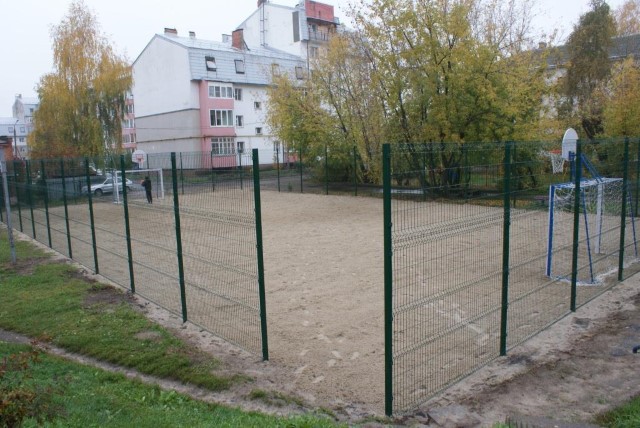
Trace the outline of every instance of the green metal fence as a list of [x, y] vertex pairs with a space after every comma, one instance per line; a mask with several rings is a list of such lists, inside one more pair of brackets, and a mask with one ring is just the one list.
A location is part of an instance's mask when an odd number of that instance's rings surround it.
[[[145, 159], [145, 171], [136, 171], [127, 159], [32, 160], [9, 163], [11, 210], [13, 227], [108, 278], [233, 343], [268, 359], [264, 265], [262, 254], [260, 189], [324, 194], [383, 195], [385, 262], [385, 413], [406, 413], [447, 387], [541, 331], [638, 270], [638, 211], [640, 195], [640, 144], [636, 141], [610, 140], [577, 144], [575, 161], [554, 172], [548, 151], [559, 149], [559, 144], [534, 142], [458, 144], [428, 143], [384, 146], [383, 154], [368, 154], [368, 161], [354, 148], [290, 152], [286, 158], [276, 151], [272, 164], [259, 164], [257, 151], [223, 156], [205, 153], [152, 154]], [[121, 192], [97, 192], [98, 186], [118, 170], [125, 184]], [[151, 179], [151, 204], [141, 183], [146, 175]], [[376, 170], [382, 172], [383, 186], [375, 183]]]
[[[385, 410], [387, 414], [407, 412], [458, 380], [539, 332], [637, 270], [637, 243], [638, 157], [638, 144], [618, 140], [579, 144], [572, 174], [570, 164], [566, 162], [562, 173], [553, 173], [550, 161], [543, 152], [557, 147], [540, 143], [470, 144], [422, 144], [385, 146], [384, 160], [385, 248], [385, 311], [386, 369]], [[550, 197], [550, 189], [564, 188], [570, 191]], [[547, 270], [549, 262], [554, 266], [550, 275]], [[596, 201], [591, 205], [584, 201], [590, 198]]]
[[[146, 170], [134, 170], [124, 156], [113, 160], [89, 159], [21, 161], [9, 162], [11, 208], [14, 224], [22, 232], [111, 280], [180, 316], [231, 342], [268, 359], [260, 215], [260, 188], [253, 183], [259, 181], [258, 155], [256, 151], [246, 155], [247, 168], [232, 174], [222, 174], [212, 182], [210, 168], [203, 168], [210, 153], [154, 155]], [[150, 204], [142, 183], [146, 176], [151, 180]], [[117, 174], [120, 185], [113, 186], [113, 179]], [[186, 163], [190, 173], [183, 171]]]

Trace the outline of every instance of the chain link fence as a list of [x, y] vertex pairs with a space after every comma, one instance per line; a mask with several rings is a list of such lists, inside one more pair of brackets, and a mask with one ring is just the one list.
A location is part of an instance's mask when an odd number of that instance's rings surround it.
[[[386, 414], [403, 413], [415, 408], [438, 392], [536, 334], [637, 270], [637, 244], [636, 221], [638, 197], [638, 158], [632, 159], [628, 153], [637, 154], [638, 144], [619, 141], [599, 141], [579, 145], [573, 162], [567, 162], [555, 173], [548, 155], [553, 146], [541, 143], [473, 144], [416, 144], [385, 147], [385, 266]], [[561, 194], [552, 190], [563, 187], [572, 190]]]
[[136, 169], [122, 157], [107, 161], [100, 159], [32, 160], [9, 162], [8, 171], [12, 221], [15, 228], [95, 272], [182, 317], [231, 342], [268, 360], [261, 236], [259, 187], [254, 186], [254, 180], [258, 180], [257, 153], [250, 153], [243, 157], [249, 167], [239, 172], [212, 175], [206, 161], [211, 154], [194, 153], [189, 155], [163, 154], [154, 156], [143, 170]]
[[149, 154], [141, 171], [123, 158], [108, 161], [96, 159], [34, 160], [9, 163], [8, 177], [13, 227], [76, 261], [215, 334], [250, 351], [268, 357], [262, 249], [260, 190], [381, 197], [384, 206], [385, 320], [385, 412], [390, 415], [409, 412], [434, 395], [544, 329], [638, 270], [638, 214], [640, 191], [640, 144], [636, 141], [609, 140], [577, 144], [572, 162], [560, 159], [557, 144], [538, 142], [386, 145], [383, 152], [364, 155], [354, 148], [323, 148], [280, 153], [277, 146], [269, 163], [258, 164], [257, 151], [222, 156], [206, 153]]

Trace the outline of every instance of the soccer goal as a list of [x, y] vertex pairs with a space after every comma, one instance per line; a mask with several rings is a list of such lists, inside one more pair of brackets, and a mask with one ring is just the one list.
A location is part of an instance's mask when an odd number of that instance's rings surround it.
[[[620, 178], [607, 178], [599, 177], [581, 181], [579, 200], [580, 213], [578, 253], [578, 283], [586, 285], [599, 283], [599, 277], [616, 268], [620, 242], [620, 231], [624, 181]], [[549, 196], [549, 221], [546, 275], [552, 278], [570, 280], [572, 267], [574, 214], [576, 193], [574, 182], [550, 185]], [[626, 244], [632, 244], [637, 258], [637, 245], [634, 219], [628, 192], [627, 209], [627, 222], [630, 222], [631, 230]]]
[[[145, 191], [142, 185], [142, 181], [148, 176], [150, 178], [152, 185], [152, 193], [154, 198], [163, 199], [165, 198], [163, 175], [163, 171], [160, 167], [159, 169], [152, 169], [130, 170], [125, 171], [125, 178], [131, 181], [131, 184], [127, 186], [128, 190], [127, 195], [129, 199], [142, 199], [146, 200]], [[122, 189], [117, 186], [114, 197], [116, 203], [120, 203], [122, 198]], [[115, 171], [117, 180], [122, 180], [122, 175], [121, 171]]]

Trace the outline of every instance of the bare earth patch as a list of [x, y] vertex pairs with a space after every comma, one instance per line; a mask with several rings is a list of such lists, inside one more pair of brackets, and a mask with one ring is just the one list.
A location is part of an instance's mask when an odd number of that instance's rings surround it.
[[496, 422], [504, 422], [507, 417], [524, 415], [570, 422], [590, 422], [598, 414], [620, 405], [640, 393], [640, 354], [633, 354], [632, 348], [640, 344], [640, 278], [636, 276], [627, 280], [597, 299], [578, 309], [577, 313], [564, 319], [526, 343], [510, 351], [508, 356], [490, 364], [429, 402], [424, 408], [434, 422], [447, 426], [491, 426]]

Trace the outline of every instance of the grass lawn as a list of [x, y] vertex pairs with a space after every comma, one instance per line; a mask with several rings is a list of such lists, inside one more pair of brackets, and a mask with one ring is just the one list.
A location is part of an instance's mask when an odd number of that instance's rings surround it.
[[[152, 376], [180, 381], [215, 391], [229, 389], [234, 383], [253, 381], [246, 376], [221, 375], [216, 373], [221, 366], [220, 362], [150, 321], [130, 303], [130, 296], [119, 290], [84, 278], [70, 265], [53, 260], [50, 256], [30, 243], [16, 240], [18, 261], [15, 266], [11, 264], [7, 235], [3, 224], [0, 235], [0, 328], [30, 336], [40, 342], [53, 344], [66, 350], [132, 369]], [[136, 426], [141, 427], [256, 426], [316, 427], [336, 426], [330, 419], [316, 415], [281, 418], [197, 401], [181, 394], [127, 379], [123, 376], [35, 351], [31, 346], [0, 342], [0, 427], [9, 426], [7, 414], [23, 400], [29, 404], [24, 426], [41, 426], [41, 421], [29, 414], [51, 417], [46, 426]]]

